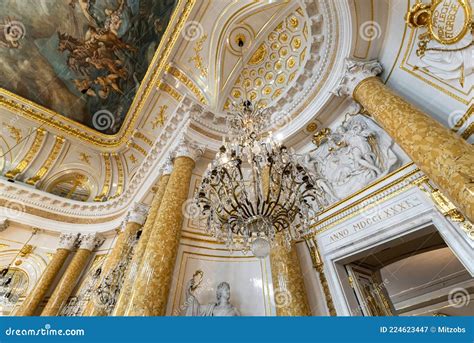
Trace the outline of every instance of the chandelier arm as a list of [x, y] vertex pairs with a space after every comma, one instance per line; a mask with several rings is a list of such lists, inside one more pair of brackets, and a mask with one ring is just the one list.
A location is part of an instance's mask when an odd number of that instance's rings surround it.
[[267, 190], [266, 199], [265, 203], [270, 204], [270, 197], [271, 191], [272, 177], [273, 164], [274, 164], [273, 160], [272, 159], [268, 168], [268, 181], [269, 179]]
[[[283, 180], [283, 176], [288, 168], [289, 167], [289, 163], [287, 163], [282, 171], [278, 174], [280, 177], [280, 183], [279, 181], [280, 187], [278, 187], [278, 191], [276, 199], [273, 201], [274, 205], [270, 207], [269, 206], [269, 211], [271, 214], [274, 210], [274, 209], [279, 202], [280, 201], [283, 183], [282, 180]], [[271, 175], [270, 173], [270, 177], [271, 179]], [[270, 185], [269, 188], [270, 190]], [[291, 192], [290, 193], [291, 195]]]
[[[250, 216], [255, 212], [253, 207], [251, 203], [249, 202], [248, 201], [248, 197], [246, 197], [246, 201], [250, 208], [250, 210], [240, 202], [238, 201], [237, 196], [234, 190], [240, 186], [238, 185], [233, 189], [234, 191], [232, 192], [232, 196], [238, 207], [245, 211], [247, 215]], [[223, 171], [227, 176], [229, 180], [232, 180], [232, 178], [228, 172], [226, 168], [222, 168]], [[232, 205], [233, 209], [237, 211], [237, 208]], [[230, 197], [226, 191], [226, 195], [229, 199]], [[219, 200], [222, 202], [222, 201], [220, 198]]]
[[[270, 213], [272, 213], [273, 212], [276, 205], [277, 204], [279, 203], [281, 195], [283, 183], [282, 181], [283, 179], [283, 175], [285, 175], [285, 171], [289, 168], [290, 163], [287, 163], [282, 171], [279, 175], [280, 175], [280, 187], [278, 187], [278, 191], [276, 199], [274, 201], [275, 205], [270, 209]], [[291, 189], [290, 190], [290, 194], [292, 194]], [[286, 200], [285, 205], [287, 202]]]
[[252, 185], [253, 183], [254, 192], [256, 200], [256, 205], [257, 213], [260, 206], [260, 205], [263, 201], [262, 194], [262, 189], [256, 179], [261, 180], [261, 175], [258, 170], [257, 166], [257, 162], [254, 157], [253, 159], [252, 157], [253, 164], [251, 168], [252, 170], [252, 176], [253, 180]]
[[[223, 204], [223, 202], [218, 190], [217, 191], [213, 185], [209, 185], [211, 186], [211, 190], [214, 191], [215, 195], [217, 198], [219, 203], [222, 204]], [[231, 213], [225, 206], [221, 206], [221, 207], [230, 217]], [[209, 200], [212, 205], [212, 201], [210, 198]], [[221, 184], [219, 188], [221, 188], [223, 187]]]

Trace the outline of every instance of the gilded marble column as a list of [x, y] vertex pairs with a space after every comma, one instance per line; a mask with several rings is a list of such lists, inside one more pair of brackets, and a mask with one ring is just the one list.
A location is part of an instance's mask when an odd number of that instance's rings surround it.
[[152, 233], [143, 258], [143, 263], [140, 267], [133, 289], [131, 302], [126, 315], [135, 316], [165, 316], [166, 307], [180, 239], [183, 216], [183, 204], [187, 200], [192, 172], [196, 160], [199, 155], [199, 150], [190, 149], [186, 146], [182, 146], [178, 149], [173, 165], [173, 170], [171, 174], [159, 209]]
[[301, 269], [294, 243], [289, 251], [285, 245], [284, 236], [282, 233], [277, 233], [275, 237], [270, 254], [270, 260], [274, 293], [274, 298], [277, 316], [310, 316], [311, 314], [309, 307]]
[[74, 246], [78, 237], [78, 233], [64, 233], [60, 235], [58, 247], [50, 262], [49, 262], [40, 279], [21, 305], [15, 315], [20, 316], [30, 316], [34, 315], [38, 307], [43, 300], [46, 294], [50, 288], [54, 280], [61, 269]]
[[324, 264], [321, 258], [318, 247], [316, 242], [312, 237], [306, 240], [308, 248], [309, 249], [312, 261], [314, 267], [317, 271], [319, 276], [319, 280], [321, 284], [324, 294], [326, 302], [327, 307], [330, 315], [335, 316], [337, 315], [332, 298], [329, 287], [326, 277], [324, 269]]
[[113, 313], [116, 316], [123, 316], [128, 310], [132, 292], [132, 288], [134, 283], [147, 246], [151, 234], [154, 227], [158, 212], [172, 169], [172, 163], [168, 162], [162, 170], [161, 175], [157, 184], [157, 189], [154, 197], [139, 240], [131, 261], [127, 270], [124, 283], [121, 289], [119, 297]]
[[[272, 276], [272, 280], [274, 291], [274, 300], [277, 316], [310, 316], [311, 314], [309, 307], [301, 269], [295, 246], [293, 243], [290, 250], [286, 247], [283, 233], [277, 233], [271, 248], [270, 256], [270, 260]], [[265, 166], [262, 170], [262, 186], [265, 194], [267, 194], [270, 186], [269, 168]]]
[[92, 251], [103, 243], [104, 239], [100, 235], [93, 233], [89, 234], [81, 234], [79, 238], [79, 248], [72, 259], [60, 281], [56, 287], [47, 304], [43, 310], [40, 316], [57, 316], [62, 306], [67, 302], [68, 298], [72, 292], [78, 279], [88, 262]]
[[383, 69], [377, 61], [361, 61], [347, 60], [345, 73], [340, 84], [336, 90], [336, 94], [352, 96], [385, 130], [410, 157], [417, 166], [444, 192], [469, 220], [474, 221], [474, 184], [472, 180], [474, 173], [474, 149], [464, 140], [425, 113], [396, 94], [376, 77]]
[[[134, 249], [140, 235], [139, 231], [142, 227], [148, 214], [149, 207], [141, 203], [136, 203], [129, 212], [126, 217], [122, 226], [122, 230], [118, 237], [113, 249], [107, 257], [102, 270], [102, 276], [95, 290], [100, 287], [105, 288], [107, 283], [112, 283], [113, 289], [109, 290], [112, 295], [115, 289], [121, 289], [124, 279], [124, 272], [129, 260], [135, 249]], [[112, 297], [107, 297], [104, 302], [93, 293], [82, 314], [84, 316], [108, 316], [115, 305], [116, 298]]]

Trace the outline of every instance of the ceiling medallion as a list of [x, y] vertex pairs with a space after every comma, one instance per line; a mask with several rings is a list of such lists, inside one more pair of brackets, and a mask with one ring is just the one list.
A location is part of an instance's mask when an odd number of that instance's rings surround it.
[[210, 163], [201, 183], [196, 199], [208, 233], [225, 242], [230, 250], [252, 251], [255, 256], [263, 258], [269, 254], [271, 245], [277, 233], [282, 232], [289, 247], [292, 239], [298, 239], [307, 228], [311, 210], [310, 201], [315, 199], [314, 188], [306, 169], [299, 163], [295, 153], [273, 138], [271, 133], [263, 132], [271, 116], [271, 112], [253, 105], [250, 100], [244, 100], [238, 105], [234, 105], [233, 112], [229, 114], [228, 124], [230, 132], [230, 142], [224, 142], [214, 160]]

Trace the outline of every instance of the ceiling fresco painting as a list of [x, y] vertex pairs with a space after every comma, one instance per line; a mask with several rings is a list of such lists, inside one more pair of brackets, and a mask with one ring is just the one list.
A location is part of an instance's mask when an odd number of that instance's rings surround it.
[[177, 0], [46, 0], [32, 1], [0, 0], [0, 87], [98, 131], [108, 134], [117, 133], [120, 128], [169, 22]]

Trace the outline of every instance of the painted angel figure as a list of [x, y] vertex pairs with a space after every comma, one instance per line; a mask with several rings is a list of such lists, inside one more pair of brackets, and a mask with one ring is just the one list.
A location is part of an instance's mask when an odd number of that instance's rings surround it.
[[217, 299], [217, 302], [204, 305], [201, 305], [194, 294], [195, 290], [199, 287], [202, 280], [203, 272], [199, 270], [194, 273], [194, 274], [192, 279], [188, 282], [186, 290], [186, 297], [187, 299], [184, 304], [183, 312], [185, 316], [240, 316], [239, 311], [230, 302], [230, 285], [226, 282], [221, 282], [217, 287], [216, 295]]

